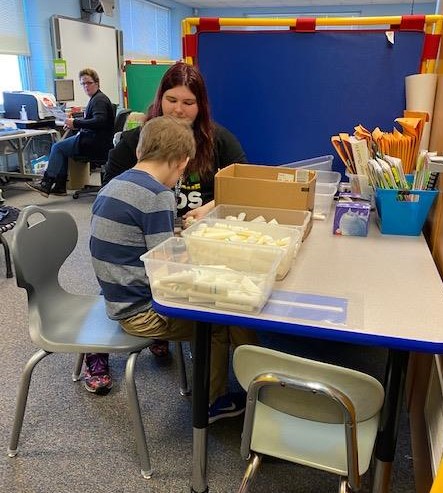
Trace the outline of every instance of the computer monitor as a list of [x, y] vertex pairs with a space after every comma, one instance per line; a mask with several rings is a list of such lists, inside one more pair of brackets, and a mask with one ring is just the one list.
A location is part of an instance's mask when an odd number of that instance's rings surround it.
[[72, 79], [55, 79], [54, 82], [54, 91], [57, 102], [66, 102], [74, 100], [74, 83]]

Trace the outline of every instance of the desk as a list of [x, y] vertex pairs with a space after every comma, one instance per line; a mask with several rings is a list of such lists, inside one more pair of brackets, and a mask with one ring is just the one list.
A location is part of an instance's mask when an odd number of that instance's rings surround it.
[[[0, 171], [0, 175], [24, 178], [31, 178], [40, 177], [42, 176], [30, 173], [26, 169], [26, 162], [25, 153], [34, 138], [38, 136], [46, 135], [50, 135], [53, 143], [61, 137], [58, 131], [54, 129], [40, 129], [38, 130], [21, 130], [21, 133], [0, 136], [0, 154], [11, 154], [18, 153], [19, 172], [4, 171]], [[12, 150], [12, 152], [2, 152], [2, 143], [8, 144]]]
[[[193, 363], [193, 456], [192, 491], [199, 493], [208, 491], [206, 472], [207, 461], [206, 452], [207, 434], [208, 380], [207, 376], [210, 357], [210, 322], [331, 340], [390, 348], [384, 384], [386, 393], [375, 451], [376, 463], [373, 492], [381, 493], [389, 490], [390, 473], [395, 451], [399, 413], [402, 403], [404, 380], [409, 351], [443, 353], [443, 285], [423, 236], [415, 237], [381, 235], [372, 218], [368, 237], [344, 237], [332, 235], [332, 213], [327, 222], [315, 221], [311, 233], [303, 244], [290, 272], [284, 280], [276, 283], [270, 300], [258, 316], [218, 311], [177, 304], [154, 301], [153, 306], [160, 314], [196, 320], [195, 343]], [[309, 320], [296, 313], [292, 301], [297, 293], [308, 293], [325, 296], [325, 306], [335, 306], [334, 310], [326, 310], [322, 320], [316, 315]], [[331, 313], [342, 314], [332, 322]]]
[[35, 120], [8, 119], [6, 120], [16, 124], [17, 128], [22, 129], [42, 129], [55, 128], [57, 125], [56, 119], [52, 118], [51, 119]]

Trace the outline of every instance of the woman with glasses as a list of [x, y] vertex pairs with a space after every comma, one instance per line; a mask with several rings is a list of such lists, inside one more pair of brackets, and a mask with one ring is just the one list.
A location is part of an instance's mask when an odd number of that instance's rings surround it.
[[41, 181], [36, 183], [28, 182], [27, 185], [33, 190], [39, 192], [42, 196], [47, 197], [51, 194], [58, 195], [66, 195], [66, 186], [68, 170], [68, 158], [78, 155], [85, 156], [91, 159], [106, 160], [109, 151], [113, 146], [112, 142], [114, 130], [114, 109], [109, 99], [100, 89], [99, 76], [95, 70], [88, 68], [79, 71], [79, 81], [89, 99], [83, 118], [67, 118], [65, 122], [65, 130], [78, 131], [75, 135], [63, 139], [57, 142], [52, 146], [46, 171]]

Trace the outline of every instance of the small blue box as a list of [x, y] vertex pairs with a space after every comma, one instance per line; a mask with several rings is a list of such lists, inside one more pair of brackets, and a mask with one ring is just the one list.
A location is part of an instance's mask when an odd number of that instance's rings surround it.
[[333, 234], [347, 236], [367, 236], [368, 232], [371, 203], [365, 200], [361, 196], [342, 193], [339, 197], [338, 201], [336, 205], [333, 227]]

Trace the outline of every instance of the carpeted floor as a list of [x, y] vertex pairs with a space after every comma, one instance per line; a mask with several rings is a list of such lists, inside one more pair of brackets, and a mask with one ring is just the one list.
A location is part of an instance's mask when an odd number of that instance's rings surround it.
[[[192, 447], [191, 401], [180, 396], [178, 390], [178, 376], [173, 357], [161, 364], [148, 350], [141, 353], [137, 365], [137, 383], [154, 472], [152, 479], [147, 481], [140, 476], [137, 455], [126, 403], [126, 393], [122, 377], [126, 360], [124, 356], [111, 355], [111, 362], [115, 383], [111, 393], [104, 398], [87, 393], [80, 382], [74, 384], [70, 378], [75, 358], [70, 355], [51, 355], [38, 365], [34, 373], [18, 454], [13, 460], [6, 455], [15, 405], [16, 391], [22, 367], [34, 351], [27, 332], [27, 305], [24, 291], [17, 289], [14, 279], [6, 279], [3, 252], [0, 247], [0, 361], [1, 375], [0, 398], [0, 442], [3, 448], [0, 461], [0, 491], [7, 493], [79, 493], [83, 492], [106, 493], [180, 493], [189, 491]], [[46, 199], [26, 188], [23, 182], [17, 181], [2, 186], [6, 204], [21, 208], [29, 204], [65, 209], [75, 217], [80, 233], [78, 245], [60, 273], [61, 284], [69, 291], [79, 293], [98, 293], [98, 287], [92, 269], [88, 249], [90, 209], [94, 196], [73, 200], [71, 196]], [[241, 480], [245, 465], [239, 454], [242, 421], [240, 417], [215, 423], [209, 430], [209, 460], [208, 473], [211, 493], [234, 493]], [[383, 349], [353, 346], [300, 338], [281, 337], [271, 334], [262, 334], [262, 343], [286, 351], [342, 364], [366, 371], [382, 380], [386, 354]], [[333, 475], [271, 459], [264, 461], [251, 493], [327, 493], [336, 491], [337, 481]], [[403, 413], [391, 491], [397, 493], [414, 493], [414, 486], [407, 414]], [[363, 493], [369, 493], [369, 474], [364, 478]], [[5, 237], [10, 238], [14, 232], [7, 232]], [[41, 256], [43, 262], [46, 254], [43, 250]]]

